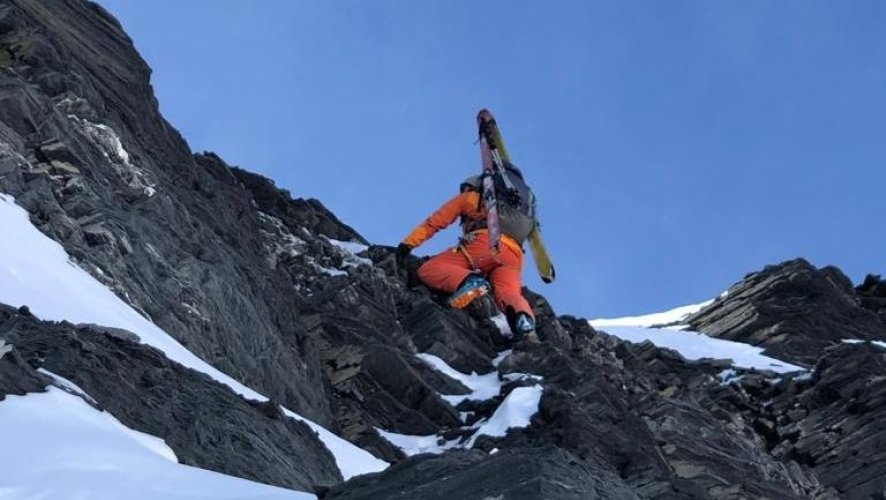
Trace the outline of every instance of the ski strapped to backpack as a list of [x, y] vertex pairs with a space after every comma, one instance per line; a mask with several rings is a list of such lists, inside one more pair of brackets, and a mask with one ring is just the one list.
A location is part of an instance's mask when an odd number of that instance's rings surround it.
[[502, 233], [521, 243], [528, 241], [540, 277], [547, 284], [555, 279], [554, 267], [541, 238], [535, 211], [536, 207], [535, 197], [523, 178], [519, 169], [511, 163], [508, 153], [494, 117], [488, 110], [484, 109], [479, 112], [477, 117], [482, 164], [483, 168], [481, 197], [487, 210], [487, 226], [490, 248], [497, 252]]

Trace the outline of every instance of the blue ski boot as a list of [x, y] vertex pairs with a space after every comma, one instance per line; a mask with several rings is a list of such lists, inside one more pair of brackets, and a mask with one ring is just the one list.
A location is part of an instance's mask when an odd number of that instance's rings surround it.
[[535, 331], [535, 322], [527, 313], [519, 313], [516, 318], [513, 329], [514, 339], [516, 346], [524, 349], [530, 345], [537, 344], [540, 342]]
[[457, 309], [462, 309], [476, 299], [488, 293], [490, 286], [489, 282], [481, 276], [475, 274], [471, 274], [464, 280], [459, 288], [452, 296], [449, 301], [450, 306]]

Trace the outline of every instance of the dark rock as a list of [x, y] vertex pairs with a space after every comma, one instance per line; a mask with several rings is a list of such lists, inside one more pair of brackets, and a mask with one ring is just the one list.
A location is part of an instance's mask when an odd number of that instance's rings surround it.
[[[228, 169], [252, 195], [260, 210], [281, 220], [290, 227], [304, 227], [316, 234], [325, 236], [340, 241], [354, 241], [368, 245], [367, 241], [353, 229], [343, 223], [319, 201], [315, 199], [292, 199], [288, 191], [277, 188], [272, 180], [238, 168]], [[221, 159], [213, 153], [206, 153], [196, 156], [196, 162], [205, 168], [211, 168], [220, 164], [226, 167]]]
[[456, 369], [464, 373], [488, 373], [495, 370], [490, 361], [496, 353], [488, 334], [484, 335], [478, 324], [466, 313], [441, 309], [439, 305], [429, 301], [422, 301], [403, 319], [403, 328], [412, 334], [412, 339], [418, 351], [432, 354], [443, 359]]
[[[0, 335], [0, 402], [4, 401], [7, 395], [14, 395], [21, 396], [31, 392], [43, 392], [46, 386], [51, 382], [50, 378], [38, 372], [25, 361], [15, 346], [7, 342], [4, 336]], [[5, 310], [5, 305], [0, 307]]]
[[878, 314], [881, 320], [886, 324], [886, 280], [884, 280], [878, 275], [868, 274], [862, 284], [855, 288], [860, 300], [861, 306]]
[[386, 499], [445, 500], [457, 498], [482, 500], [495, 498], [521, 500], [609, 498], [641, 498], [611, 472], [592, 469], [568, 452], [553, 446], [540, 448], [518, 449], [503, 451], [490, 455], [478, 450], [450, 452], [443, 456], [421, 456], [410, 459], [393, 467], [380, 475], [363, 476], [331, 490], [326, 498], [331, 500]]
[[825, 348], [847, 339], [886, 339], [886, 324], [874, 313], [862, 307], [848, 278], [835, 268], [817, 269], [804, 260], [798, 259], [780, 264], [749, 275], [741, 282], [730, 288], [726, 297], [719, 299], [689, 319], [692, 328], [715, 337], [744, 342], [765, 347], [765, 354], [793, 363], [808, 366], [813, 365]]
[[843, 344], [829, 350], [816, 366], [814, 383], [807, 389], [796, 395], [785, 393], [775, 399], [786, 399], [791, 422], [777, 430], [787, 437], [773, 452], [780, 457], [791, 457], [812, 467], [822, 484], [833, 488], [844, 498], [876, 498], [886, 486], [882, 465], [886, 460], [886, 430], [880, 424], [886, 416], [886, 349], [869, 344]]

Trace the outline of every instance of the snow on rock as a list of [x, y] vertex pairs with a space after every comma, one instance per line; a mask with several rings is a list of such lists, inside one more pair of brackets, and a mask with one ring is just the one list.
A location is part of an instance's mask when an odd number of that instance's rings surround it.
[[882, 341], [878, 341], [872, 340], [871, 341], [858, 339], [845, 339], [841, 342], [851, 344], [863, 343], [868, 342], [879, 347], [886, 349], [886, 342]]
[[340, 437], [318, 424], [293, 412], [285, 407], [281, 407], [285, 414], [290, 417], [302, 421], [318, 434], [319, 438], [335, 458], [337, 466], [345, 480], [360, 475], [385, 470], [390, 464], [377, 458], [368, 452]]
[[799, 371], [806, 369], [761, 354], [764, 349], [746, 344], [715, 338], [685, 329], [686, 324], [675, 328], [652, 328], [653, 325], [674, 325], [710, 304], [712, 300], [702, 303], [673, 309], [669, 311], [640, 316], [611, 319], [597, 319], [588, 321], [592, 326], [627, 341], [637, 343], [648, 341], [659, 347], [673, 349], [689, 360], [697, 360], [705, 358], [718, 359], [731, 359], [734, 366], [774, 371], [780, 373]]
[[344, 276], [348, 275], [348, 272], [338, 269], [332, 268], [328, 268], [315, 264], [316, 268], [321, 272], [331, 277]]
[[441, 359], [433, 355], [425, 353], [420, 353], [417, 357], [436, 370], [443, 374], [460, 382], [473, 392], [465, 395], [440, 395], [444, 400], [455, 406], [465, 400], [486, 400], [496, 396], [500, 393], [502, 385], [497, 372], [493, 372], [484, 375], [480, 375], [473, 373], [469, 375], [461, 373], [450, 366]]
[[742, 343], [729, 341], [715, 338], [689, 330], [660, 329], [640, 327], [620, 326], [605, 328], [605, 332], [630, 342], [639, 343], [649, 341], [659, 347], [673, 349], [689, 360], [697, 360], [705, 358], [716, 359], [731, 359], [734, 366], [740, 367], [774, 371], [780, 373], [802, 371], [806, 369], [762, 354], [763, 348]]
[[501, 334], [506, 337], [511, 338], [513, 337], [513, 334], [507, 320], [506, 316], [502, 313], [498, 313], [490, 318], [496, 326]]
[[356, 255], [369, 249], [369, 247], [363, 244], [356, 242], [335, 240], [327, 237], [326, 239], [334, 246], [341, 250], [343, 259], [343, 265], [347, 267], [358, 267], [362, 265], [374, 266], [373, 260]]
[[327, 238], [329, 242], [340, 249], [352, 254], [358, 254], [368, 250], [368, 246], [357, 242], [347, 241], [343, 241]]
[[[536, 383], [531, 386], [514, 388], [496, 409], [492, 416], [462, 430], [472, 431], [467, 437], [448, 440], [439, 435], [409, 435], [394, 433], [377, 428], [378, 433], [409, 456], [424, 453], [440, 454], [449, 449], [456, 448], [472, 448], [479, 436], [484, 435], [496, 437], [504, 436], [509, 428], [524, 428], [529, 425], [531, 417], [537, 413], [543, 389], [540, 383], [543, 377], [531, 374], [509, 373], [500, 378], [497, 371], [486, 375], [466, 374], [459, 372], [437, 357], [426, 353], [416, 355], [420, 359], [439, 372], [462, 383], [473, 392], [466, 395], [441, 395], [442, 398], [454, 406], [465, 400], [488, 400], [499, 395], [504, 383], [528, 378]], [[501, 353], [492, 361], [496, 366], [512, 352], [508, 350]], [[463, 422], [469, 413], [462, 413]]]
[[93, 405], [97, 405], [96, 401], [78, 386], [69, 380], [41, 367], [37, 369], [37, 371], [46, 375], [53, 379], [53, 384], [57, 387], [73, 395], [76, 395], [84, 398]]
[[[190, 352], [165, 332], [136, 311], [90, 275], [73, 263], [60, 245], [41, 233], [30, 222], [27, 212], [15, 204], [12, 197], [0, 193], [0, 226], [9, 234], [14, 234], [16, 238], [0, 238], [0, 302], [14, 306], [27, 305], [39, 319], [58, 321], [66, 320], [72, 323], [90, 323], [125, 329], [138, 335], [142, 342], [159, 349], [169, 358], [185, 366], [204, 373], [224, 384], [245, 398], [263, 401], [267, 398], [216, 369]], [[288, 415], [304, 422], [314, 429], [335, 457], [340, 470], [345, 479], [360, 474], [384, 470], [389, 464], [327, 431], [317, 424], [286, 409]]]
[[679, 323], [698, 311], [711, 304], [714, 300], [710, 300], [703, 303], [679, 307], [668, 311], [638, 316], [607, 319], [593, 319], [588, 322], [595, 328], [600, 328], [605, 329], [606, 327], [621, 326], [652, 327], [658, 325], [671, 325]]
[[268, 262], [271, 268], [276, 268], [278, 262], [282, 257], [287, 256], [293, 257], [301, 254], [307, 245], [305, 241], [291, 233], [285, 224], [278, 218], [260, 211], [258, 211], [258, 216], [261, 226], [260, 231], [265, 241]]
[[0, 359], [2, 359], [3, 358], [5, 354], [12, 351], [13, 347], [14, 346], [8, 345], [7, 345], [5, 341], [2, 339], [0, 339]]
[[109, 126], [104, 124], [94, 123], [88, 120], [73, 115], [69, 115], [69, 119], [78, 124], [87, 134], [100, 148], [105, 156], [113, 161], [119, 162], [131, 167], [130, 156], [123, 146], [122, 142], [116, 132]]
[[0, 404], [0, 461], [4, 466], [0, 478], [0, 498], [88, 498], [94, 500], [114, 500], [122, 498], [137, 500], [168, 499], [175, 500], [220, 499], [307, 500], [317, 498], [313, 495], [254, 482], [177, 463], [174, 452], [160, 439], [128, 428], [106, 412], [100, 412], [77, 397], [55, 387], [49, 387], [47, 392], [9, 397]]
[[[806, 369], [760, 354], [765, 349], [738, 342], [734, 342], [715, 338], [685, 329], [688, 325], [679, 325], [684, 320], [713, 302], [712, 300], [698, 304], [680, 307], [664, 312], [631, 317], [608, 319], [596, 319], [588, 321], [592, 326], [627, 341], [638, 343], [649, 341], [659, 347], [673, 349], [689, 360], [696, 360], [705, 358], [720, 359], [731, 359], [734, 366], [739, 367], [774, 371], [780, 373], [803, 371]], [[671, 325], [667, 328], [652, 328], [656, 325]]]
[[506, 349], [508, 350], [501, 351], [492, 361], [493, 366], [497, 367], [512, 353], [512, 349]]
[[96, 144], [104, 156], [109, 160], [119, 175], [126, 180], [130, 187], [141, 190], [148, 198], [157, 193], [155, 184], [148, 179], [146, 173], [134, 166], [131, 162], [131, 157], [124, 147], [119, 136], [113, 128], [105, 124], [95, 123], [75, 115], [68, 115], [68, 118], [80, 128], [92, 142]]
[[488, 420], [481, 425], [471, 439], [470, 447], [479, 436], [484, 435], [495, 437], [501, 437], [506, 435], [508, 429], [527, 427], [530, 423], [531, 417], [537, 413], [543, 390], [540, 384], [528, 387], [519, 387], [510, 392], [502, 403]]
[[438, 454], [452, 448], [457, 447], [458, 440], [446, 441], [436, 434], [423, 436], [419, 436], [400, 434], [388, 432], [376, 427], [376, 431], [385, 439], [403, 451], [407, 456], [411, 456], [425, 453]]

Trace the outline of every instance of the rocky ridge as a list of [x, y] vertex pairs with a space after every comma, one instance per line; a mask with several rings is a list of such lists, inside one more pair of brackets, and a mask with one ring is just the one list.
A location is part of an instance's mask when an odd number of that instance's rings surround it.
[[817, 269], [804, 259], [797, 259], [750, 274], [745, 279], [731, 287], [723, 297], [690, 318], [688, 322], [692, 329], [712, 336], [765, 347], [767, 354], [797, 364], [812, 366], [821, 355], [822, 349], [843, 339], [878, 339], [883, 337], [884, 323], [877, 313], [877, 293], [884, 293], [871, 276], [866, 282], [871, 293], [854, 290], [851, 280], [835, 267]]
[[[574, 317], [558, 316], [544, 298], [525, 289], [538, 317], [542, 345], [513, 353], [496, 366], [491, 361], [509, 344], [492, 318], [493, 306], [486, 300], [465, 311], [452, 311], [425, 288], [405, 286], [406, 270], [398, 268], [389, 247], [372, 246], [317, 201], [294, 199], [268, 179], [228, 165], [213, 153], [192, 155], [186, 143], [158, 112], [149, 81], [150, 72], [117, 22], [97, 5], [79, 0], [15, 0], [0, 6], [0, 192], [12, 194], [42, 232], [60, 243], [78, 264], [210, 364], [273, 398], [269, 405], [248, 401], [203, 375], [183, 367], [128, 334], [97, 326], [42, 322], [14, 303], [0, 308], [0, 396], [40, 391], [53, 382], [38, 367], [72, 380], [127, 426], [164, 438], [185, 463], [267, 483], [316, 492], [328, 498], [879, 498], [886, 487], [879, 448], [886, 435], [877, 425], [885, 351], [875, 343], [843, 344], [844, 339], [885, 340], [883, 282], [872, 276], [856, 289], [836, 268], [817, 269], [804, 261], [788, 262], [751, 275], [689, 321], [693, 327], [711, 335], [762, 345], [772, 355], [811, 367], [810, 373], [785, 377], [745, 370], [727, 384], [718, 375], [730, 364], [723, 360], [687, 361], [673, 351], [623, 342]], [[544, 377], [544, 395], [530, 425], [501, 437], [479, 436], [472, 448], [408, 457], [375, 430], [456, 439], [467, 437], [466, 426], [487, 417], [524, 380], [506, 384], [490, 401], [451, 405], [440, 394], [464, 394], [467, 388], [424, 364], [415, 354], [430, 353], [463, 373], [536, 374]], [[343, 482], [328, 451], [304, 425], [281, 415], [275, 402], [291, 407], [394, 465], [386, 471]]]

